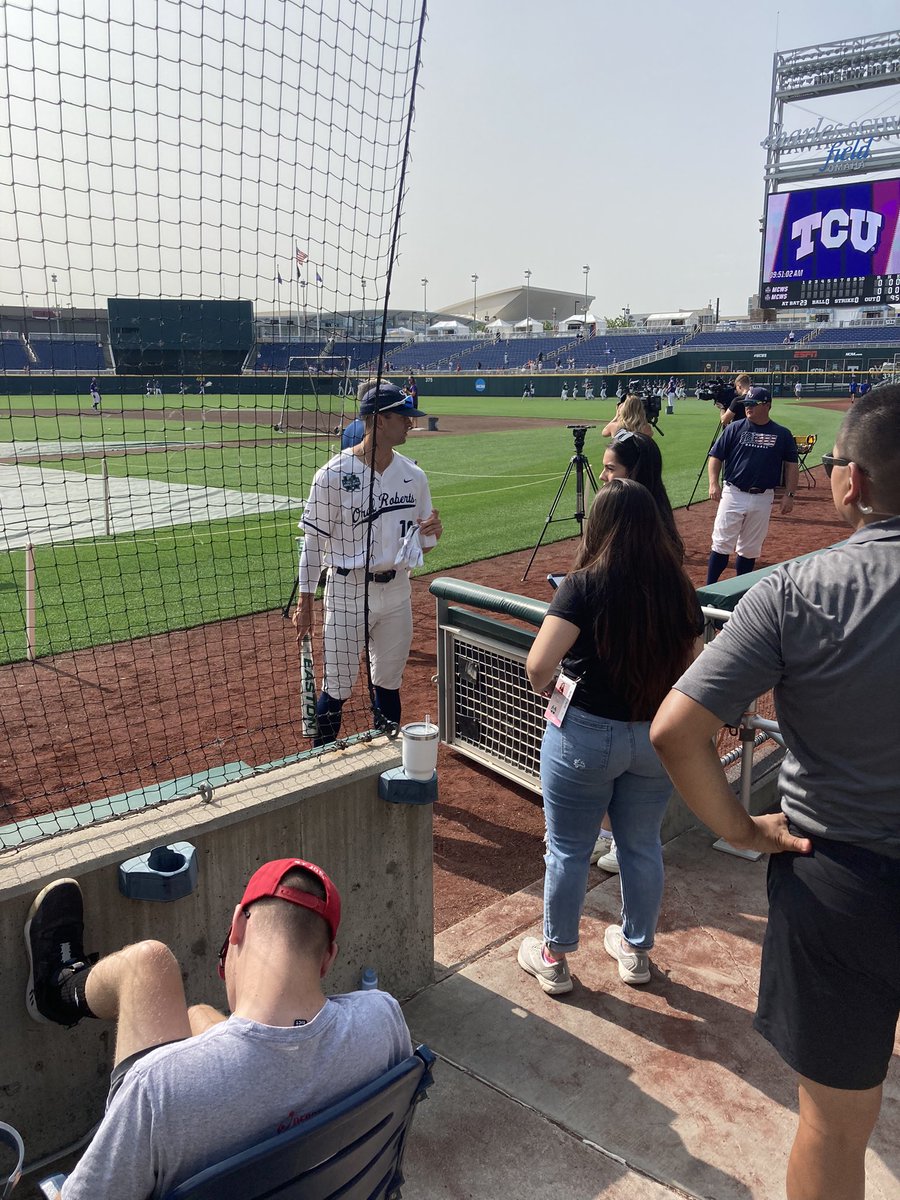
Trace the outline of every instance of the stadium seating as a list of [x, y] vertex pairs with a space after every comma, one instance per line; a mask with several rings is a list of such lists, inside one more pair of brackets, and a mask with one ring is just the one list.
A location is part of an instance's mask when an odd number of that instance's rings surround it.
[[0, 338], [0, 371], [21, 371], [33, 365], [27, 354], [25, 347], [18, 335], [4, 334]]
[[312, 342], [275, 342], [261, 341], [257, 343], [255, 370], [282, 373], [286, 371], [289, 358], [293, 357], [314, 359], [322, 353], [327, 343], [323, 340]]
[[[754, 347], [765, 348], [784, 345], [790, 331], [783, 327], [770, 330], [705, 330], [698, 333], [685, 344], [685, 348], [700, 349], [707, 347], [714, 349]], [[793, 331], [796, 345], [809, 334], [810, 330], [801, 327]]]
[[28, 341], [38, 361], [31, 366], [38, 371], [71, 372], [81, 371], [95, 373], [108, 369], [102, 346], [98, 344], [95, 338], [87, 337], [74, 338], [64, 334], [59, 336], [31, 337]]
[[889, 346], [900, 345], [900, 324], [890, 326], [855, 326], [833, 327], [823, 329], [815, 339], [815, 345], [882, 345]]
[[391, 362], [395, 371], [450, 370], [449, 362], [451, 358], [455, 361], [467, 351], [483, 345], [481, 341], [473, 339], [446, 339], [415, 343], [401, 347], [391, 354]]

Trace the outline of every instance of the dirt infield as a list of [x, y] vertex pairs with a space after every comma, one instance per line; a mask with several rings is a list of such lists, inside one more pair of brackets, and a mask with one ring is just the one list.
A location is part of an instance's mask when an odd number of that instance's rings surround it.
[[[0, 668], [0, 823], [138, 788], [151, 780], [191, 774], [239, 759], [256, 766], [307, 747], [299, 728], [296, 647], [290, 626], [278, 611], [184, 631]], [[435, 881], [436, 929], [441, 929], [539, 877], [541, 872], [543, 823], [539, 798], [502, 780], [442, 746], [439, 759], [440, 799], [435, 808]], [[800, 490], [794, 512], [788, 518], [775, 514], [760, 566], [829, 544], [847, 535], [832, 509], [829, 489], [819, 468], [817, 488]], [[541, 548], [526, 583], [520, 580], [531, 551], [522, 551], [460, 567], [443, 574], [548, 600], [547, 572], [567, 569], [574, 552], [574, 540]], [[404, 711], [409, 720], [436, 713], [434, 600], [428, 591], [431, 576], [414, 579], [413, 598], [417, 637], [404, 680]], [[686, 567], [695, 583], [703, 582], [713, 510], [707, 501], [675, 515], [687, 548]]]

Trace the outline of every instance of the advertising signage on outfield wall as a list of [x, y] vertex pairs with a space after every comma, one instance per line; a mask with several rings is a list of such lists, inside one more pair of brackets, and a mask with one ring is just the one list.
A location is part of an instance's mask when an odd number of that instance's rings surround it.
[[765, 308], [807, 308], [900, 302], [900, 178], [857, 182], [770, 194], [767, 200], [764, 258], [759, 301]]

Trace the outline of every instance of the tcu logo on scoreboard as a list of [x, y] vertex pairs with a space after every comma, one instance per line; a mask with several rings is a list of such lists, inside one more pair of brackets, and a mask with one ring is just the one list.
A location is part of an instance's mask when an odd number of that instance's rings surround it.
[[836, 208], [824, 213], [813, 213], [794, 222], [791, 227], [792, 240], [799, 240], [796, 256], [797, 261], [811, 254], [815, 247], [814, 233], [818, 230], [820, 243], [827, 249], [839, 249], [849, 239], [853, 248], [860, 252], [867, 253], [873, 250], [877, 244], [884, 219], [882, 213], [852, 207], [849, 214], [844, 209]]

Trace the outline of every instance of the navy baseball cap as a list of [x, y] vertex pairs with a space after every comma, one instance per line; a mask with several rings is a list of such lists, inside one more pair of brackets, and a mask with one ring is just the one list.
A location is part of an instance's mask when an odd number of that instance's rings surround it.
[[416, 407], [412, 398], [406, 395], [394, 384], [383, 382], [378, 385], [374, 385], [363, 393], [360, 403], [359, 411], [361, 416], [398, 411], [404, 415], [413, 417], [427, 415]]
[[759, 386], [752, 386], [745, 396], [740, 398], [745, 407], [749, 406], [752, 407], [762, 403], [771, 403], [771, 395], [766, 388]]

